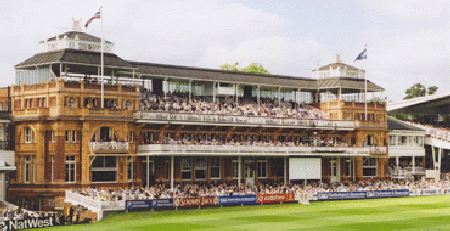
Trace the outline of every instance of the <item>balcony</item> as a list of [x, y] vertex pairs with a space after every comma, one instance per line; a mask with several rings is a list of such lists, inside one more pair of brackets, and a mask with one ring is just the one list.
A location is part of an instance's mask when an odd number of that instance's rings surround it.
[[414, 167], [410, 166], [408, 167], [394, 167], [389, 169], [390, 175], [391, 173], [391, 178], [396, 178], [400, 179], [405, 178], [410, 178], [416, 175], [417, 176], [425, 176], [425, 170], [423, 166], [418, 166]]
[[172, 144], [145, 144], [143, 145], [139, 145], [138, 150], [138, 155], [150, 155], [154, 156], [169, 155], [180, 155], [193, 156], [191, 155], [200, 156], [205, 155], [212, 156], [210, 155], [233, 156], [237, 155], [244, 156], [309, 156], [313, 155], [324, 156], [368, 156], [370, 153], [370, 148], [348, 147], [301, 147], [297, 146], [289, 147], [276, 147], [268, 145], [220, 145]]
[[334, 120], [301, 119], [285, 117], [274, 117], [235, 115], [204, 114], [192, 114], [156, 111], [141, 111], [134, 114], [134, 119], [144, 123], [173, 124], [209, 125], [238, 126], [247, 126], [282, 127], [314, 128], [330, 130], [353, 130], [355, 125], [354, 121]]
[[20, 117], [37, 116], [48, 116], [49, 114], [49, 109], [47, 108], [30, 108], [28, 109], [15, 109], [14, 112], [14, 116], [16, 117]]
[[82, 113], [84, 116], [89, 115], [97, 115], [116, 116], [129, 116], [129, 117], [133, 116], [133, 112], [132, 110], [122, 109], [110, 109], [92, 108], [83, 108], [82, 111]]
[[93, 153], [100, 154], [115, 154], [113, 153], [119, 154], [124, 153], [128, 153], [129, 148], [129, 144], [126, 142], [117, 142], [113, 141], [111, 142], [90, 142], [90, 149], [95, 152]]

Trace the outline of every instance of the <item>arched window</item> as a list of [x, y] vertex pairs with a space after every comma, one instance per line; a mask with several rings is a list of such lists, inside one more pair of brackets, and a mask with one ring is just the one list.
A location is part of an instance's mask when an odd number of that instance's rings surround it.
[[31, 127], [25, 127], [24, 130], [24, 135], [25, 143], [32, 143], [32, 135], [33, 131], [32, 131]]
[[72, 97], [68, 99], [68, 106], [72, 107], [76, 105], [76, 99]]
[[131, 109], [132, 107], [131, 101], [130, 100], [126, 100], [125, 105], [125, 109]]

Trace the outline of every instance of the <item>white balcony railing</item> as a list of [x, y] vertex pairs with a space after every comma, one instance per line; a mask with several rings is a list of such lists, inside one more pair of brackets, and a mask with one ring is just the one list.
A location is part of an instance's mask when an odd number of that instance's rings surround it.
[[263, 155], [267, 156], [286, 155], [319, 155], [342, 156], [368, 156], [370, 153], [370, 148], [342, 147], [276, 147], [261, 145], [262, 146], [244, 145], [203, 145], [163, 144], [145, 144], [143, 145], [139, 145], [139, 155], [175, 155], [173, 154], [181, 155], [185, 154], [186, 155]]
[[286, 126], [315, 127], [339, 127], [354, 128], [355, 124], [355, 121], [333, 120], [323, 120], [304, 118], [306, 119], [301, 119], [285, 117], [254, 116], [236, 115], [226, 115], [204, 114], [191, 114], [155, 111], [149, 112], [141, 111], [134, 114], [134, 120], [166, 121], [202, 122], [209, 123], [226, 123], [250, 125], [263, 125]]
[[129, 144], [126, 142], [117, 142], [113, 141], [111, 142], [90, 142], [90, 146], [91, 150], [97, 151], [102, 150], [128, 150], [129, 148]]

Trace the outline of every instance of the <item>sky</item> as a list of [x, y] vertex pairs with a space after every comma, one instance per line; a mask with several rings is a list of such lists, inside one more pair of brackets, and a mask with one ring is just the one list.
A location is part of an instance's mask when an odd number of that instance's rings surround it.
[[[102, 5], [104, 9], [104, 38], [115, 43], [115, 53], [125, 60], [193, 66], [205, 68], [216, 68], [225, 63], [238, 63], [241, 68], [255, 62], [261, 64], [273, 74], [311, 77], [311, 69], [334, 62], [338, 53], [344, 62], [367, 70], [368, 79], [387, 90], [382, 95], [395, 102], [405, 97], [405, 90], [418, 82], [426, 86], [438, 86], [438, 93], [450, 92], [450, 0], [330, 0], [326, 1], [296, 0], [273, 1], [259, 0], [185, 0], [181, 1], [163, 0], [141, 1], [110, 0], [106, 1], [66, 1], [62, 0], [32, 1], [2, 1], [0, 12], [0, 59], [1, 87], [14, 84], [15, 73], [14, 66], [40, 52], [38, 42], [69, 30], [72, 25], [72, 18], [82, 19], [83, 25]], [[100, 20], [94, 20], [84, 32], [101, 37]], [[368, 47], [368, 59], [364, 62], [352, 62], [364, 48], [366, 43]]]

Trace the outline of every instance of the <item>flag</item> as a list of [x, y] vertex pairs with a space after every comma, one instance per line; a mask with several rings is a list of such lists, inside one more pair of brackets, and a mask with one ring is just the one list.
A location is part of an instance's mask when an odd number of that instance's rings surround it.
[[98, 12], [94, 14], [94, 16], [87, 21], [85, 25], [86, 29], [90, 23], [95, 19], [99, 19], [101, 16], [101, 10], [100, 8]]
[[358, 57], [353, 61], [356, 62], [358, 60], [362, 60], [367, 59], [367, 48], [363, 48], [365, 49], [360, 53], [359, 53]]

